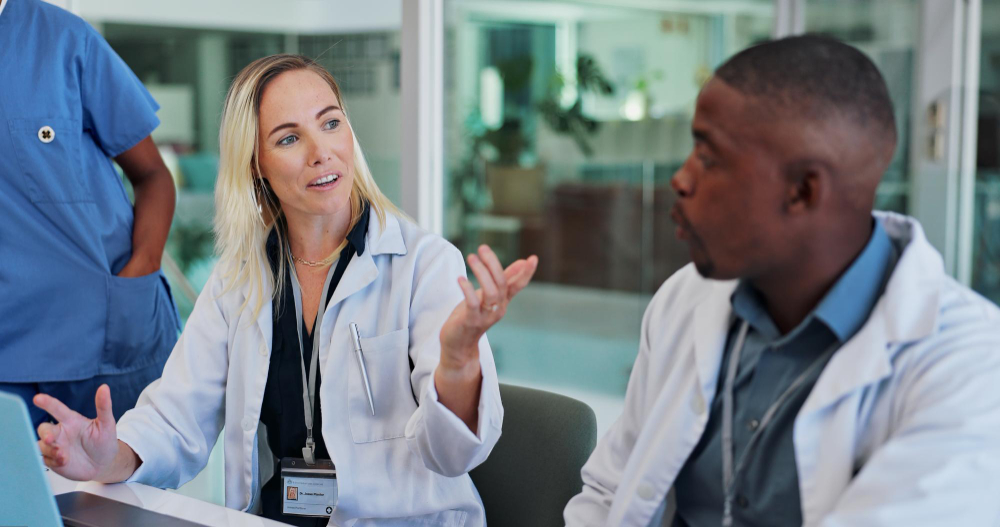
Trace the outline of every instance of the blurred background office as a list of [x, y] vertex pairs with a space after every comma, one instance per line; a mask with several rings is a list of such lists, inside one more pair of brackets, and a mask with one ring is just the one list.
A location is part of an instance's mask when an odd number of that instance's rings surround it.
[[[828, 33], [864, 50], [882, 70], [894, 100], [900, 136], [899, 148], [878, 192], [878, 207], [916, 216], [944, 257], [949, 273], [995, 302], [1000, 302], [1000, 0], [365, 0], [209, 1], [51, 0], [93, 23], [159, 102], [161, 125], [153, 134], [177, 182], [179, 200], [164, 263], [183, 318], [187, 316], [214, 263], [211, 224], [218, 153], [218, 123], [224, 94], [233, 76], [252, 59], [279, 52], [303, 53], [329, 68], [341, 85], [351, 120], [380, 188], [424, 227], [439, 232], [467, 252], [487, 242], [507, 261], [534, 253], [542, 258], [535, 283], [518, 297], [504, 322], [490, 332], [501, 381], [565, 393], [593, 406], [602, 434], [618, 415], [639, 341], [640, 318], [656, 287], [688, 261], [686, 247], [675, 240], [668, 214], [674, 198], [668, 182], [691, 148], [690, 124], [697, 92], [716, 67], [737, 51], [763, 39], [805, 32]], [[216, 452], [207, 471], [181, 491], [221, 503], [221, 459]]]

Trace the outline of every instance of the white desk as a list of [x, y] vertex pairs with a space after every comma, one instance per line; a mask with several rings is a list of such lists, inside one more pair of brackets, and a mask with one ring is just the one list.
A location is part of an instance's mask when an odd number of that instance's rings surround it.
[[77, 490], [87, 492], [133, 505], [152, 511], [212, 527], [286, 527], [287, 525], [160, 489], [137, 483], [122, 483], [109, 485], [93, 482], [79, 482], [68, 480], [50, 471], [46, 471], [51, 489], [57, 495]]

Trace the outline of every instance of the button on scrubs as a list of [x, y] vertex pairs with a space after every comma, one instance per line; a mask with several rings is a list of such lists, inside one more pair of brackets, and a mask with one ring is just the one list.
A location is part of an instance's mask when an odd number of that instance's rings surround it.
[[[79, 17], [39, 0], [5, 0], [0, 19], [0, 197], [0, 389], [28, 395], [32, 390], [56, 390], [46, 383], [99, 380], [111, 384], [116, 415], [131, 407], [143, 386], [158, 376], [179, 332], [179, 318], [162, 272], [138, 278], [120, 278], [116, 275], [131, 257], [133, 210], [121, 180], [110, 160], [136, 145], [157, 127], [157, 104], [135, 76], [98, 33]], [[72, 407], [93, 409], [93, 390], [81, 401], [64, 401]]]

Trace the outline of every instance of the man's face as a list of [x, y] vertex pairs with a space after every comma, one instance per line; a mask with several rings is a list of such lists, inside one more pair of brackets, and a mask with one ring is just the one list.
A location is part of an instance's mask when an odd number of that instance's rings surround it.
[[783, 174], [784, 158], [782, 151], [786, 145], [793, 151], [798, 147], [787, 142], [802, 141], [770, 112], [763, 111], [754, 100], [716, 78], [709, 81], [698, 98], [692, 126], [694, 149], [670, 182], [678, 198], [671, 215], [677, 226], [676, 237], [688, 243], [691, 257], [701, 275], [718, 279], [748, 278], [766, 272], [789, 253], [788, 228], [784, 213], [789, 184]]

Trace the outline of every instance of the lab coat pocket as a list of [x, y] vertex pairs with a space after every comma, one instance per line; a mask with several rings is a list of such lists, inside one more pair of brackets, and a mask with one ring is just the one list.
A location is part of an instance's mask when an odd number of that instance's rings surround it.
[[418, 516], [413, 516], [402, 518], [361, 519], [356, 522], [353, 527], [460, 527], [465, 526], [468, 512], [459, 510], [446, 510]]
[[[405, 328], [375, 337], [360, 339], [375, 411], [373, 416], [357, 358], [352, 356], [348, 382], [349, 420], [354, 443], [366, 443], [403, 437], [407, 421], [417, 408], [411, 389], [408, 347], [409, 343], [409, 330]], [[352, 342], [349, 346], [350, 353], [354, 355]]]
[[10, 119], [8, 123], [15, 153], [20, 165], [22, 175], [19, 179], [25, 192], [33, 203], [54, 203], [93, 202], [93, 196], [88, 183], [84, 179], [84, 171], [82, 166], [81, 139], [83, 132], [80, 120], [65, 118], [36, 118], [32, 119]]
[[176, 337], [175, 313], [166, 312], [173, 307], [165, 291], [166, 287], [161, 271], [135, 278], [124, 278], [112, 275], [108, 276], [108, 311], [104, 354], [102, 365], [102, 373], [114, 373], [148, 365], [162, 357]]

